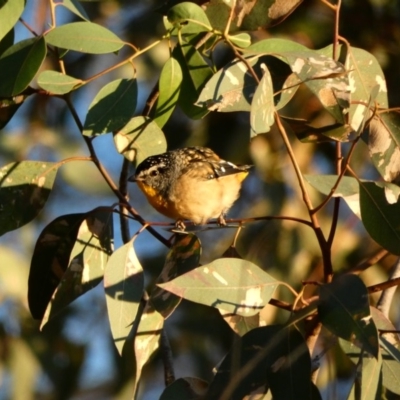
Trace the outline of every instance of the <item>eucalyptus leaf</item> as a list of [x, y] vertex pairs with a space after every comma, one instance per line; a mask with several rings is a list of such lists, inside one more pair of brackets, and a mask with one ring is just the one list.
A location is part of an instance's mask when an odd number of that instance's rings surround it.
[[82, 80], [69, 76], [56, 71], [43, 71], [38, 78], [38, 85], [45, 90], [51, 93], [56, 94], [65, 94], [70, 92], [83, 84]]

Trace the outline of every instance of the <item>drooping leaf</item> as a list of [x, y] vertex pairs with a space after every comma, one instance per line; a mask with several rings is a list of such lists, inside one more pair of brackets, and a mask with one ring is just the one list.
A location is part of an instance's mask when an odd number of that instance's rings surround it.
[[177, 60], [181, 67], [182, 71], [182, 83], [178, 103], [186, 115], [194, 119], [198, 119], [204, 117], [209, 111], [195, 104], [206, 82], [213, 76], [213, 72], [209, 66], [200, 54], [198, 50], [193, 46], [188, 43], [183, 43], [179, 46], [176, 47], [173, 52], [173, 57]]
[[[65, 257], [62, 262], [68, 261], [68, 267], [64, 270], [64, 265], [60, 265], [64, 272], [47, 305], [41, 324], [41, 328], [50, 320], [77, 298], [99, 284], [103, 277], [106, 263], [113, 250], [112, 214], [99, 208], [89, 213], [84, 214], [84, 219], [80, 221], [77, 231], [76, 239], [71, 250], [67, 253], [71, 239], [74, 240], [75, 226], [68, 225], [65, 236], [56, 236], [56, 241], [48, 240], [48, 234], [44, 235], [38, 247], [38, 257], [41, 252], [48, 258], [49, 264], [42, 266], [48, 274], [53, 275], [61, 256]], [[35, 262], [35, 269], [39, 271], [39, 257]], [[61, 219], [60, 224], [50, 227], [60, 229]], [[35, 281], [37, 286], [38, 277], [35, 271]], [[66, 244], [66, 249], [62, 248]], [[57, 273], [62, 272], [58, 269]], [[32, 270], [34, 267], [32, 262]]]
[[122, 350], [132, 328], [144, 290], [144, 277], [142, 267], [136, 255], [133, 245], [135, 237], [133, 239], [114, 252], [107, 264], [104, 275], [104, 284], [108, 314], [113, 339], [119, 353], [122, 354]]
[[200, 398], [205, 395], [208, 388], [208, 383], [202, 379], [191, 377], [184, 377], [176, 380], [171, 384], [165, 388], [159, 400], [194, 399]]
[[244, 316], [250, 316], [257, 313], [269, 302], [275, 289], [279, 283], [273, 278], [253, 263], [241, 259], [227, 258], [222, 258], [211, 263], [197, 268], [168, 282], [163, 284], [158, 284], [162, 288], [188, 300], [196, 302], [221, 309], [227, 312], [233, 313]]
[[368, 352], [378, 359], [379, 350], [377, 330], [369, 311], [368, 292], [364, 284], [358, 276], [352, 275], [341, 275], [331, 283], [321, 286], [320, 291], [320, 301], [318, 306], [319, 316], [321, 321], [324, 326], [337, 336], [363, 347]]
[[213, 30], [207, 16], [202, 8], [196, 4], [191, 2], [182, 2], [170, 8], [167, 14], [168, 21], [174, 26], [182, 30], [182, 34], [190, 34]]
[[347, 52], [347, 57], [345, 65], [351, 84], [351, 92], [352, 104], [349, 113], [349, 123], [356, 132], [363, 122], [366, 105], [368, 105], [371, 97], [371, 93], [378, 84], [379, 90], [375, 98], [378, 108], [388, 108], [388, 103], [387, 90], [385, 78], [382, 70], [376, 58], [370, 53], [362, 49], [350, 47]]
[[[196, 235], [191, 234], [177, 235], [174, 243], [167, 255], [165, 263], [160, 275], [155, 284], [161, 284], [170, 281], [178, 275], [180, 275], [195, 269], [199, 264], [201, 252], [201, 245], [199, 240]], [[181, 302], [181, 298], [157, 286], [156, 285], [151, 294], [151, 301], [155, 308], [165, 319], [169, 317], [179, 304]]]
[[2, 208], [0, 212], [0, 235], [25, 225], [37, 216], [44, 206], [49, 196], [55, 180], [59, 165], [54, 163], [35, 161], [23, 161], [11, 163], [5, 166], [0, 169], [0, 190], [1, 204]]
[[251, 131], [251, 136], [255, 136], [260, 133], [268, 132], [273, 124], [274, 122], [274, 101], [272, 81], [270, 73], [266, 65], [262, 63], [261, 67], [264, 72], [263, 76], [255, 92], [251, 105], [250, 117]]
[[82, 6], [78, 0], [62, 0], [62, 5], [68, 9], [73, 13], [79, 17], [84, 20], [89, 21], [89, 18], [85, 10]]
[[[374, 182], [360, 182], [360, 205], [362, 222], [370, 235], [376, 242], [394, 254], [400, 255], [400, 201], [398, 201], [398, 189], [396, 194], [393, 190], [394, 185], [388, 190], [393, 194], [389, 194], [385, 186]], [[387, 196], [397, 201], [392, 204], [388, 203]]]
[[[220, 398], [224, 394], [227, 398], [236, 400], [245, 398], [256, 391], [258, 395], [265, 393], [270, 389], [273, 398], [280, 399], [309, 399], [316, 400], [321, 398], [316, 388], [311, 381], [311, 361], [307, 346], [301, 334], [295, 328], [288, 328], [278, 325], [257, 328], [244, 335], [233, 347], [221, 363], [205, 397], [212, 399]], [[246, 368], [246, 374], [241, 376], [239, 372]]]
[[356, 366], [356, 373], [359, 378], [359, 382], [361, 394], [360, 397], [357, 397], [354, 383], [353, 385], [348, 399], [355, 400], [361, 399], [362, 400], [375, 400], [382, 397], [380, 395], [382, 375], [381, 371], [382, 367], [382, 358], [380, 354], [377, 358], [373, 357], [369, 354], [363, 351], [352, 343], [340, 339], [340, 344], [345, 353]]
[[220, 309], [218, 310], [225, 321], [235, 333], [236, 333], [240, 336], [244, 335], [253, 329], [260, 327], [260, 315], [258, 314], [248, 317], [246, 317], [232, 313], [225, 312], [224, 310]]
[[31, 262], [28, 286], [28, 300], [29, 306], [32, 316], [36, 319], [42, 319], [53, 294], [68, 267], [70, 259], [70, 255], [76, 240], [79, 228], [86, 215], [85, 213], [61, 215], [45, 227], [39, 236], [36, 243]]
[[143, 311], [134, 340], [134, 347], [136, 367], [135, 374], [135, 390], [136, 392], [141, 377], [143, 366], [148, 362], [149, 362], [158, 349], [162, 330], [164, 325], [164, 319], [154, 308], [152, 304], [148, 301]]
[[383, 336], [380, 336], [380, 343], [383, 349], [382, 352], [382, 377], [383, 385], [391, 391], [396, 394], [400, 394], [400, 352], [399, 348], [394, 345]]
[[400, 184], [400, 114], [397, 112], [388, 112], [375, 115], [370, 124], [368, 138], [369, 153], [375, 166], [385, 181], [390, 182], [394, 182]]
[[55, 28], [48, 32], [45, 37], [47, 44], [55, 46], [64, 49], [72, 50], [84, 53], [95, 54], [103, 54], [115, 52], [119, 50], [123, 47], [124, 43], [121, 39], [112, 32], [100, 25], [89, 22], [73, 22]]
[[82, 85], [83, 81], [79, 79], [61, 73], [56, 71], [43, 71], [38, 77], [38, 85], [43, 89], [51, 93], [56, 94], [63, 94], [68, 93], [78, 87]]
[[5, 1], [1, 3], [0, 10], [0, 22], [1, 20], [0, 29], [0, 40], [4, 38], [9, 31], [11, 30], [18, 21], [25, 7], [25, 0], [15, 0], [11, 1]]
[[177, 60], [171, 57], [166, 62], [161, 72], [159, 82], [159, 95], [155, 109], [153, 118], [160, 128], [162, 128], [168, 120], [174, 110], [179, 98], [182, 80], [183, 79], [182, 70]]
[[[244, 62], [240, 60], [234, 60], [220, 70], [207, 82], [198, 99], [196, 104], [207, 108], [212, 111], [228, 112], [243, 111], [250, 111], [252, 98], [256, 89], [257, 85], [255, 80], [248, 70]], [[253, 67], [258, 62], [258, 55], [246, 58], [248, 64]]]
[[131, 118], [135, 112], [137, 99], [137, 84], [136, 79], [118, 79], [107, 84], [99, 91], [90, 105], [84, 124], [83, 134], [86, 136], [93, 136], [118, 130], [122, 128]]
[[166, 151], [167, 147], [166, 139], [164, 134], [157, 124], [148, 117], [138, 116], [133, 118], [118, 132], [114, 136], [114, 142], [118, 152], [130, 161], [135, 162], [137, 166], [142, 161], [149, 156], [162, 153]]
[[0, 59], [0, 73], [1, 77], [0, 84], [0, 97], [10, 97], [21, 93], [27, 87], [38, 71], [46, 55], [46, 46], [45, 41], [42, 36], [24, 40], [17, 43], [10, 47], [1, 54]]

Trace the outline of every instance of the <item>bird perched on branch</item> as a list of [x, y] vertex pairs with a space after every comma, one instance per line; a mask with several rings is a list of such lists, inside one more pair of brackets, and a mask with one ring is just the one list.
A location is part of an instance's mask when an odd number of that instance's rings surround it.
[[196, 224], [205, 224], [210, 218], [218, 218], [219, 225], [225, 225], [225, 215], [239, 195], [242, 181], [247, 177], [251, 165], [238, 166], [218, 157], [211, 149], [202, 147], [188, 147], [148, 157], [137, 166], [136, 173], [128, 180], [136, 182], [145, 195], [152, 206], [160, 213], [177, 221], [176, 226], [180, 229], [185, 229], [184, 220], [190, 220]]

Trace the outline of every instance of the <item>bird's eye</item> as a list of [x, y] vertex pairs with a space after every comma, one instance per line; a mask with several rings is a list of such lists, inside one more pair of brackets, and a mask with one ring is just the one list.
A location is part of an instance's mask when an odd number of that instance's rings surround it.
[[150, 176], [153, 177], [157, 176], [159, 173], [159, 171], [158, 170], [154, 170], [150, 172]]

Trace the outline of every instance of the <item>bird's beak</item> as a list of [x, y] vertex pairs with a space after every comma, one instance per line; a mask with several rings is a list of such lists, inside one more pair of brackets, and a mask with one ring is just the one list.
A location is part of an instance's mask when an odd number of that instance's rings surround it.
[[128, 179], [129, 182], [136, 182], [139, 180], [134, 176], [136, 175], [131, 175]]

